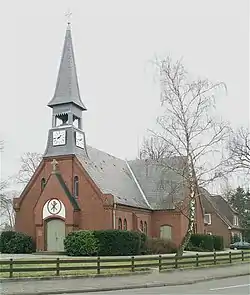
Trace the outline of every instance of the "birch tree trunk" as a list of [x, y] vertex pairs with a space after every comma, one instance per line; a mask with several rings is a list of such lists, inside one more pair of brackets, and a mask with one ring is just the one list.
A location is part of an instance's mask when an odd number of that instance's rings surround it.
[[176, 256], [182, 256], [186, 247], [188, 244], [190, 239], [193, 232], [194, 224], [195, 220], [196, 204], [195, 196], [195, 192], [193, 191], [191, 194], [189, 204], [189, 217], [188, 228], [184, 237], [183, 238], [181, 243], [177, 251]]

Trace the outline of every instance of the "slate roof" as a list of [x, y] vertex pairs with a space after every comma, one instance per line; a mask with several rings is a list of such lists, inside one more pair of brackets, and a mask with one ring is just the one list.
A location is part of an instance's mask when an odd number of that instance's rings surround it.
[[[181, 174], [183, 169], [180, 166], [180, 158], [172, 158], [170, 159], [165, 159], [163, 163], [159, 163], [153, 160], [138, 160], [130, 161], [129, 163], [141, 187], [145, 194], [148, 201], [153, 209], [175, 209], [174, 203], [182, 200], [186, 197], [184, 186], [183, 177], [178, 173], [174, 170], [179, 168]], [[171, 168], [168, 167], [173, 167], [173, 171]]]
[[[109, 193], [113, 195], [118, 204], [148, 209], [174, 209], [173, 203], [181, 200], [185, 197], [184, 188], [181, 176], [171, 170], [159, 165], [155, 162], [147, 163], [143, 160], [126, 161], [110, 155], [104, 152], [89, 146], [87, 146], [88, 158], [84, 153], [76, 155], [78, 159], [89, 175], [103, 193]], [[177, 159], [168, 160], [168, 165], [177, 165]], [[137, 181], [143, 192], [141, 192], [136, 182]]]
[[68, 25], [66, 32], [63, 49], [59, 70], [58, 75], [56, 87], [54, 95], [52, 99], [48, 104], [49, 107], [52, 107], [56, 105], [68, 103], [73, 103], [79, 107], [83, 110], [86, 110], [86, 108], [81, 100], [78, 82], [75, 62], [70, 25]]
[[103, 193], [110, 194], [114, 196], [116, 202], [120, 204], [125, 205], [142, 208], [150, 209], [143, 197], [132, 176], [127, 166], [126, 161], [122, 160], [92, 147], [88, 146], [87, 147], [88, 158], [84, 153], [76, 155], [78, 159], [91, 178]]
[[213, 203], [214, 203], [216, 207], [223, 216], [228, 219], [232, 227], [237, 227], [233, 225], [233, 223], [234, 215], [238, 215], [238, 212], [233, 209], [224, 198], [220, 195], [211, 195], [211, 199]]

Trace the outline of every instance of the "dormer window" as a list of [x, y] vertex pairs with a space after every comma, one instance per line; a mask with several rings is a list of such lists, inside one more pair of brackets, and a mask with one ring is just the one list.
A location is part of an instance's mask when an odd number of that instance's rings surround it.
[[239, 220], [238, 216], [234, 215], [233, 220], [233, 225], [235, 226], [239, 226]]
[[79, 181], [78, 176], [75, 176], [74, 179], [74, 189], [73, 194], [75, 198], [76, 196], [76, 199], [79, 195]]

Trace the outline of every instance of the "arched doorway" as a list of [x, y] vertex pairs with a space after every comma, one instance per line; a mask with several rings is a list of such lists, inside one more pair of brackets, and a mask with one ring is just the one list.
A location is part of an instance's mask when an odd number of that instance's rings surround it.
[[47, 221], [46, 226], [46, 237], [47, 247], [47, 251], [52, 251], [59, 252], [64, 251], [65, 228], [65, 222], [60, 219], [51, 219]]

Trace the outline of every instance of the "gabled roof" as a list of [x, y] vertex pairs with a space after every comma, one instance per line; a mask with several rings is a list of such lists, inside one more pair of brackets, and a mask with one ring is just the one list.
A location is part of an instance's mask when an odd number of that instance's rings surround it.
[[212, 213], [210, 212], [209, 211], [209, 204], [213, 208], [215, 213], [229, 226], [233, 228], [238, 227], [233, 225], [233, 216], [238, 213], [233, 209], [231, 207], [222, 196], [218, 195], [214, 196], [209, 193], [206, 189], [202, 188], [200, 188], [201, 194], [202, 204], [205, 210], [205, 213]]
[[[180, 185], [181, 181], [181, 177], [176, 173], [152, 162], [146, 167], [144, 160], [126, 161], [110, 155], [104, 152], [87, 145], [88, 157], [84, 153], [76, 155], [81, 164], [95, 183], [103, 193], [108, 193], [113, 195], [116, 203], [139, 208], [150, 209], [174, 209], [173, 203], [180, 200], [185, 199], [184, 188]], [[176, 165], [176, 159], [168, 162]]]
[[75, 60], [72, 41], [71, 30], [70, 25], [68, 25], [66, 32], [63, 49], [59, 70], [56, 86], [55, 92], [53, 98], [48, 104], [49, 107], [51, 107], [62, 104], [71, 103], [75, 104], [82, 110], [86, 110], [86, 108], [81, 100], [77, 76]]
[[226, 200], [220, 195], [211, 195], [211, 197], [210, 197], [212, 201], [218, 209], [221, 214], [229, 220], [233, 227], [233, 220], [235, 215], [238, 215], [238, 212], [232, 208]]

